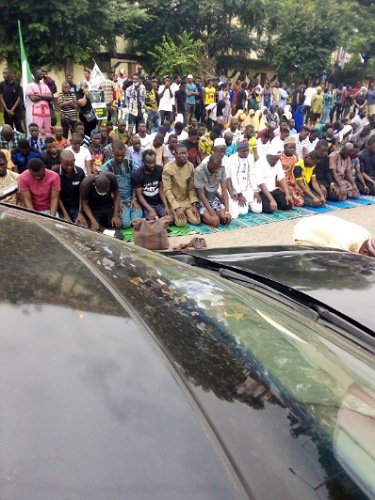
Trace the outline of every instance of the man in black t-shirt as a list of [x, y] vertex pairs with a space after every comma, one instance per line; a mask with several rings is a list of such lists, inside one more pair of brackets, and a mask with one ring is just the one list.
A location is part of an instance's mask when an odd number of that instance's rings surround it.
[[11, 72], [9, 69], [4, 69], [3, 73], [4, 81], [0, 83], [0, 101], [3, 107], [4, 113], [4, 123], [16, 128], [17, 131], [24, 133], [22, 122], [23, 114], [23, 97], [22, 90], [19, 84], [15, 81]]
[[163, 189], [162, 180], [162, 175], [163, 167], [159, 165], [156, 165], [156, 155], [154, 151], [150, 150], [145, 150], [143, 153], [143, 166], [139, 168], [134, 172], [132, 177], [133, 185], [137, 199], [143, 210], [145, 219], [154, 219], [165, 215], [169, 215], [169, 210]]
[[107, 228], [115, 227], [118, 228], [121, 226], [121, 203], [118, 185], [115, 174], [108, 172], [103, 172], [97, 175], [88, 175], [82, 182], [80, 186], [80, 194], [81, 210], [88, 220], [89, 227], [95, 231], [99, 231], [101, 225]]
[[80, 187], [81, 183], [85, 177], [85, 174], [82, 168], [75, 166], [75, 158], [73, 152], [68, 150], [63, 150], [60, 155], [61, 165], [53, 168], [54, 171], [60, 175], [61, 189], [59, 203], [59, 211], [60, 217], [69, 222], [74, 222], [86, 225], [86, 220], [81, 211], [80, 210]]
[[45, 153], [43, 153], [42, 158], [45, 164], [47, 169], [54, 169], [54, 167], [59, 167], [61, 163], [60, 162], [60, 151], [57, 146], [56, 141], [54, 137], [50, 136], [45, 139], [45, 144], [47, 149]]

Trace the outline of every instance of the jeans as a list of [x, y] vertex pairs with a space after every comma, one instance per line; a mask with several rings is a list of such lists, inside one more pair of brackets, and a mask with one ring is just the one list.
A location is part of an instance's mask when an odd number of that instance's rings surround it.
[[121, 223], [121, 227], [123, 228], [127, 228], [131, 227], [131, 222], [136, 219], [143, 218], [143, 214], [142, 209], [135, 210], [132, 208], [130, 203], [128, 204], [122, 203]]
[[321, 120], [322, 123], [327, 123], [330, 115], [331, 109], [331, 108], [324, 106], [322, 115]]
[[160, 126], [160, 115], [158, 111], [150, 111], [148, 112], [147, 123], [147, 132], [150, 133], [155, 129]]

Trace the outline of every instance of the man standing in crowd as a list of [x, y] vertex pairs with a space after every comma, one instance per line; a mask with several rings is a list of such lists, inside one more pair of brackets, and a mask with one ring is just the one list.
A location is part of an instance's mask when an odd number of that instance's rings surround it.
[[73, 133], [77, 122], [77, 110], [78, 106], [76, 98], [76, 94], [70, 90], [70, 86], [67, 82], [63, 82], [62, 87], [62, 92], [58, 94], [58, 103], [60, 108], [61, 118], [61, 125], [63, 129], [63, 137], [68, 140], [69, 132]]
[[24, 132], [22, 124], [23, 114], [23, 96], [22, 89], [18, 83], [14, 79], [12, 72], [7, 68], [3, 70], [3, 76], [4, 80], [0, 84], [0, 102], [3, 108], [4, 116], [4, 122], [12, 127], [15, 127], [17, 131], [22, 133]]
[[138, 127], [140, 122], [143, 121], [143, 115], [145, 111], [145, 101], [146, 93], [145, 86], [141, 82], [140, 77], [136, 72], [133, 76], [133, 83], [126, 89], [125, 98], [126, 103], [129, 109], [129, 113], [128, 126], [130, 131], [138, 132]]
[[194, 168], [187, 158], [187, 147], [183, 144], [177, 144], [175, 160], [167, 164], [164, 168], [162, 175], [162, 180], [166, 198], [170, 207], [174, 221], [177, 226], [184, 226], [188, 223], [196, 225], [200, 223], [200, 218], [197, 206], [198, 200], [194, 186]]
[[193, 75], [189, 74], [187, 77], [187, 82], [185, 87], [186, 89], [186, 120], [188, 124], [190, 123], [191, 119], [195, 114], [195, 109], [196, 97], [200, 95], [195, 84], [193, 81]]
[[43, 81], [43, 72], [39, 68], [34, 75], [34, 82], [27, 85], [26, 92], [28, 97], [32, 104], [32, 121], [38, 125], [40, 129], [43, 129], [45, 134], [50, 136], [51, 132], [51, 117], [50, 104], [53, 100], [53, 96], [48, 86]]
[[169, 123], [173, 123], [173, 112], [174, 98], [174, 94], [171, 87], [171, 81], [170, 77], [166, 76], [164, 80], [164, 85], [161, 85], [158, 90], [159, 104], [159, 108], [158, 108], [160, 116], [161, 124], [163, 125], [166, 119]]
[[[112, 119], [112, 108], [114, 97], [115, 85], [113, 79], [113, 72], [109, 71], [106, 78], [100, 83], [100, 88], [103, 92], [104, 96], [104, 101], [106, 105], [107, 111], [107, 121], [113, 121], [114, 124], [116, 121]], [[116, 118], [115, 113], [113, 118]]]
[[61, 187], [59, 175], [51, 170], [46, 169], [42, 159], [35, 158], [28, 161], [27, 169], [19, 177], [19, 189], [24, 204], [26, 208], [37, 211], [41, 213], [53, 216], [57, 214], [59, 195]]

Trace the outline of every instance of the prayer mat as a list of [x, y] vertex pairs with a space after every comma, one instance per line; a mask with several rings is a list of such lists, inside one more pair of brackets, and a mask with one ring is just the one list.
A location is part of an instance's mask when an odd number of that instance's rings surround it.
[[372, 199], [372, 197], [362, 196], [361, 197], [351, 200], [351, 204], [352, 203], [356, 205], [370, 205], [375, 204], [375, 199]]
[[211, 234], [216, 232], [214, 228], [211, 227], [204, 224], [195, 225], [187, 224], [187, 228], [188, 226], [190, 229], [195, 231], [195, 233], [189, 233], [192, 234]]
[[307, 210], [315, 214], [324, 213], [328, 213], [333, 211], [337, 209], [336, 207], [330, 204], [328, 204], [322, 207], [309, 207], [311, 206], [305, 207], [305, 210]]
[[295, 213], [293, 209], [288, 211], [275, 211], [274, 213], [270, 214], [266, 213], [262, 213], [262, 217], [266, 218], [273, 222], [279, 222], [287, 220], [290, 220], [303, 216], [301, 213], [296, 212]]
[[239, 217], [237, 220], [243, 224], [248, 227], [252, 227], [269, 223], [272, 221], [268, 219], [259, 214], [249, 213], [247, 214]]
[[185, 225], [187, 226], [179, 227], [174, 225], [170, 225], [167, 230], [169, 238], [170, 237], [183, 236], [187, 235], [198, 234], [198, 232], [195, 228], [195, 226], [191, 226]]
[[134, 237], [133, 236], [133, 228], [128, 228], [126, 229], [122, 229], [123, 241], [128, 242], [132, 242]]
[[329, 201], [326, 206], [331, 207], [335, 209], [343, 209], [352, 208], [354, 207], [352, 203], [349, 201], [334, 201], [336, 202]]
[[237, 219], [232, 219], [231, 223], [226, 225], [223, 225], [221, 224], [214, 229], [219, 232], [223, 232], [232, 230], [239, 229], [244, 227], [243, 223], [242, 223]]

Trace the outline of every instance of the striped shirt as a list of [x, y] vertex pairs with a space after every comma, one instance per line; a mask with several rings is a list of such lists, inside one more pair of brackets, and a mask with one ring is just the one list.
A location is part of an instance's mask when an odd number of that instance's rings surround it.
[[77, 121], [77, 108], [72, 104], [67, 106], [62, 109], [60, 105], [67, 103], [73, 99], [76, 101], [76, 97], [73, 91], [66, 94], [62, 92], [58, 94], [58, 101], [61, 111], [61, 116], [66, 119], [72, 121]]

